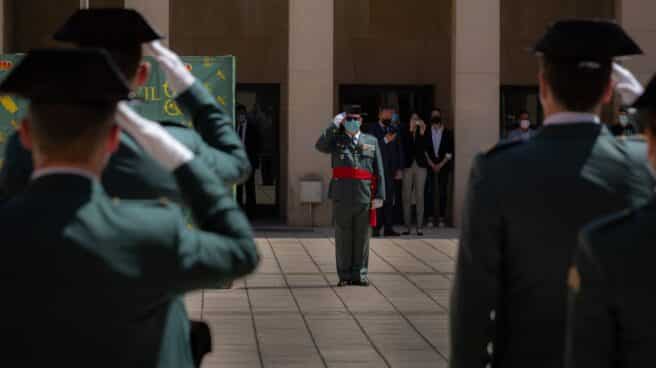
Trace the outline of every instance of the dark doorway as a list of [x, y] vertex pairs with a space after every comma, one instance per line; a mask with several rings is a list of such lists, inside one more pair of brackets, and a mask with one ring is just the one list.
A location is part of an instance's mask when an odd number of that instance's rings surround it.
[[500, 139], [506, 138], [509, 132], [519, 126], [519, 115], [522, 110], [527, 110], [534, 129], [538, 129], [542, 126], [543, 116], [543, 112], [539, 97], [539, 88], [536, 86], [501, 86], [500, 131]]
[[378, 121], [378, 107], [384, 104], [392, 106], [398, 109], [401, 122], [405, 122], [409, 121], [411, 114], [415, 112], [419, 113], [422, 118], [427, 119], [433, 106], [434, 88], [432, 85], [341, 85], [339, 88], [339, 111], [343, 110], [344, 105], [353, 104], [359, 104], [368, 115], [365, 119], [365, 125]]
[[254, 149], [257, 155], [258, 167], [254, 167], [254, 175], [256, 204], [248, 213], [250, 220], [267, 221], [274, 221], [279, 219], [280, 188], [279, 182], [280, 174], [279, 144], [280, 108], [280, 84], [243, 84], [239, 83], [236, 88], [236, 102], [245, 106], [249, 116], [249, 124], [254, 123], [258, 134], [258, 145]]

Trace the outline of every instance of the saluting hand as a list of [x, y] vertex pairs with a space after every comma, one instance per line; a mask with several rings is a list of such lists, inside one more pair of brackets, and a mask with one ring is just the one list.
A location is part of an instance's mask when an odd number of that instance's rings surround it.
[[173, 90], [179, 95], [191, 87], [195, 83], [195, 78], [187, 68], [178, 55], [169, 49], [162, 45], [160, 41], [153, 41], [145, 46], [146, 53], [154, 57], [159, 63], [166, 75], [168, 81]]

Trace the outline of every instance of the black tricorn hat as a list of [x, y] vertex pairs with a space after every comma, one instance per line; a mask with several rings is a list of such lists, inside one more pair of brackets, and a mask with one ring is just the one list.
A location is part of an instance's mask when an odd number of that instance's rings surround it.
[[536, 54], [545, 56], [551, 60], [558, 61], [579, 63], [589, 61], [610, 61], [616, 58], [643, 54], [642, 50], [632, 38], [614, 21], [594, 19], [571, 19], [557, 21], [548, 28], [546, 32], [536, 44], [533, 49]]
[[76, 11], [55, 33], [53, 37], [56, 41], [71, 42], [80, 46], [95, 47], [114, 47], [124, 45], [145, 43], [163, 38], [148, 22], [140, 13], [132, 9], [116, 8], [98, 8], [96, 9], [81, 9]]
[[644, 92], [636, 101], [632, 106], [637, 109], [645, 109], [656, 110], [656, 75], [649, 83], [646, 87]]
[[346, 105], [345, 108], [345, 113], [348, 115], [356, 115], [364, 116], [368, 115], [362, 111], [361, 105], [353, 104], [351, 105]]
[[46, 103], [79, 104], [114, 103], [129, 98], [130, 89], [128, 84], [109, 55], [104, 49], [43, 49], [30, 51], [10, 72], [0, 84], [0, 94], [15, 94], [35, 102]]

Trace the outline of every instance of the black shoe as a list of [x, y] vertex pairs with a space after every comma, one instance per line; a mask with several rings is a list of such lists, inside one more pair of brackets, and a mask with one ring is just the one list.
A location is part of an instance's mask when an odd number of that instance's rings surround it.
[[417, 232], [417, 236], [421, 236], [420, 237], [424, 235], [422, 231], [418, 230]]
[[410, 236], [411, 234], [411, 232], [409, 231], [405, 231], [407, 232], [403, 232], [402, 235], [405, 236]]
[[374, 229], [372, 232], [372, 237], [376, 238], [380, 237], [380, 233], [381, 233], [380, 229]]
[[387, 231], [387, 229], [384, 233], [384, 236], [387, 237], [399, 237], [400, 235], [400, 234], [392, 230]]
[[357, 281], [353, 281], [352, 284], [353, 285], [365, 287], [368, 287], [370, 284], [368, 279], [366, 278], [364, 278]]
[[346, 280], [340, 280], [337, 285], [337, 287], [341, 287], [350, 285], [353, 282]]

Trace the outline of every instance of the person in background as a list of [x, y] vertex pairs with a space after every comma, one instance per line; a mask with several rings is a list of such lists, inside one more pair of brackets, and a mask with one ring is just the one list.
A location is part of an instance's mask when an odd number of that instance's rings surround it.
[[[566, 368], [590, 367], [617, 368], [649, 367], [653, 365], [653, 353], [656, 349], [656, 331], [652, 328], [656, 322], [653, 311], [656, 288], [644, 272], [652, 268], [652, 262], [656, 254], [654, 244], [656, 237], [656, 199], [653, 195], [646, 205], [607, 216], [590, 224], [582, 230], [575, 260], [575, 266], [571, 269], [568, 284], [570, 290], [566, 360]], [[645, 137], [648, 143], [647, 155], [642, 163], [649, 166], [652, 172], [656, 174], [656, 78], [652, 78], [644, 93], [635, 102], [634, 107], [640, 110], [640, 124], [644, 126]], [[615, 79], [625, 95], [624, 102], [628, 104], [643, 89], [631, 72], [615, 64]]]
[[[451, 368], [492, 366], [510, 368], [551, 368], [564, 366], [567, 329], [567, 282], [573, 256], [577, 247], [580, 229], [595, 218], [644, 203], [652, 194], [645, 165], [603, 126], [599, 117], [603, 106], [613, 99], [613, 84], [611, 76], [613, 59], [642, 54], [642, 50], [617, 23], [600, 20], [572, 19], [559, 21], [550, 26], [533, 48], [539, 63], [540, 100], [546, 117], [542, 130], [529, 141], [506, 141], [479, 155], [473, 161], [464, 207], [462, 231], [451, 300], [450, 316], [451, 346]], [[630, 241], [622, 243], [615, 253], [618, 257], [635, 237], [633, 233]], [[593, 354], [604, 354], [605, 346], [588, 350]], [[604, 294], [605, 300], [619, 300]], [[585, 364], [581, 368], [604, 366]], [[596, 338], [589, 333], [582, 338]]]
[[523, 109], [520, 114], [519, 127], [509, 133], [508, 138], [510, 140], [528, 140], [532, 138], [535, 134], [531, 124], [529, 113]]
[[401, 135], [403, 139], [404, 156], [403, 169], [404, 167], [403, 180], [403, 211], [404, 223], [407, 229], [402, 235], [410, 235], [412, 215], [411, 211], [412, 205], [412, 196], [413, 192], [416, 206], [417, 236], [423, 236], [424, 211], [424, 198], [428, 167], [429, 141], [430, 135], [426, 124], [416, 113], [411, 116], [409, 124], [403, 128]]
[[454, 167], [454, 136], [452, 132], [446, 128], [440, 109], [435, 108], [431, 113], [430, 128], [428, 143], [427, 162], [430, 169], [432, 190], [433, 220], [436, 227], [443, 227], [452, 220], [447, 216], [447, 208], [449, 193], [449, 183]]
[[403, 155], [401, 138], [399, 135], [399, 131], [392, 123], [394, 108], [387, 106], [382, 106], [379, 110], [379, 120], [370, 127], [369, 133], [378, 139], [384, 165], [385, 179], [386, 199], [382, 208], [378, 210], [377, 226], [373, 232], [373, 236], [377, 237], [381, 236], [381, 232], [384, 228], [382, 235], [396, 237], [401, 235], [393, 229], [394, 217], [394, 197], [396, 181], [402, 179], [403, 174], [402, 169]]
[[[403, 213], [404, 204], [403, 197], [403, 176], [399, 177], [401, 178], [395, 179], [394, 186], [393, 224], [400, 224], [404, 222]], [[397, 132], [398, 132], [401, 139], [402, 150], [404, 149], [404, 144], [402, 127], [403, 125], [400, 119], [400, 115], [396, 109], [392, 117], [392, 125]], [[403, 155], [406, 153], [403, 151]]]
[[238, 104], [236, 108], [236, 118], [237, 122], [236, 127], [237, 133], [242, 143], [245, 147], [252, 170], [249, 177], [243, 185], [238, 186], [237, 191], [237, 202], [241, 204], [250, 218], [253, 218], [256, 214], [256, 197], [255, 172], [259, 166], [260, 138], [257, 125], [255, 118], [249, 115], [244, 105]]

